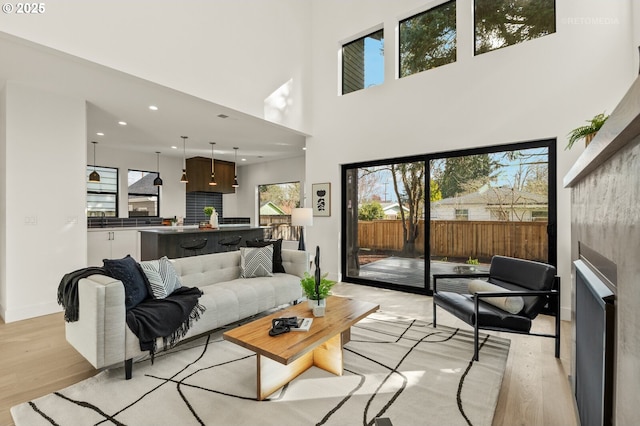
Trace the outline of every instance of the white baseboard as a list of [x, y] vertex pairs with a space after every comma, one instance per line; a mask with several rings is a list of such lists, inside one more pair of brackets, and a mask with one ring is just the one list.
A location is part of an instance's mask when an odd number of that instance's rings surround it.
[[16, 309], [3, 309], [2, 312], [5, 323], [13, 322], [36, 317], [47, 315], [54, 313], [61, 312], [62, 308], [55, 302], [44, 303], [20, 307]]

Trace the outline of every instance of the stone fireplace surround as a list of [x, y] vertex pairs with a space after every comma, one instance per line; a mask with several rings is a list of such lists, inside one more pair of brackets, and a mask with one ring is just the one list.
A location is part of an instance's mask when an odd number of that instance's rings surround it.
[[[587, 247], [596, 252], [614, 266], [616, 271], [615, 294], [615, 305], [612, 392], [607, 395], [612, 401], [611, 419], [605, 419], [602, 424], [640, 424], [640, 411], [637, 406], [640, 378], [640, 169], [640, 77], [633, 84], [597, 135], [565, 177], [564, 186], [572, 189], [571, 202], [572, 206], [571, 219], [572, 259], [576, 261], [581, 259], [580, 246]], [[576, 314], [575, 268], [573, 272], [572, 303], [574, 337], [572, 359], [572, 380], [575, 387], [576, 346], [575, 342]]]

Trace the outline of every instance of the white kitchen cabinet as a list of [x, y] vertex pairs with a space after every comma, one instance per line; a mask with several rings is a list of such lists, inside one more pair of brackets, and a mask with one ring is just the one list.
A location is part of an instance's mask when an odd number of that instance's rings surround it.
[[104, 259], [115, 259], [122, 258], [129, 254], [138, 261], [140, 257], [139, 234], [138, 230], [104, 230], [96, 231], [90, 230], [88, 233], [88, 251], [87, 260], [88, 266], [102, 266]]

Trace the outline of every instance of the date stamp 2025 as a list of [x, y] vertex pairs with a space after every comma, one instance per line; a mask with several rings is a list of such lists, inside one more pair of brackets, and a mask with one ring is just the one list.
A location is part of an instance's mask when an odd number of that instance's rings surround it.
[[46, 10], [46, 6], [45, 3], [3, 3], [1, 7], [2, 11], [6, 14], [44, 14]]

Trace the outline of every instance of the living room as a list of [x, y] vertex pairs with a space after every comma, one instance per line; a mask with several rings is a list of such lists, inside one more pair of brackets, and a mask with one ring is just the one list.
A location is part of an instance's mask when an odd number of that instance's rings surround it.
[[[225, 2], [196, 3], [177, 7], [170, 5], [47, 2], [47, 12], [39, 16], [1, 15], [0, 23], [5, 35], [40, 44], [282, 126], [306, 137], [303, 185], [308, 194], [312, 183], [329, 182], [334, 189], [333, 215], [316, 219], [306, 234], [308, 247], [319, 245], [323, 251], [323, 269], [334, 279], [340, 279], [340, 170], [342, 164], [553, 138], [557, 140], [557, 268], [563, 284], [562, 319], [571, 320], [572, 252], [570, 191], [561, 182], [581, 154], [582, 147], [564, 150], [567, 132], [595, 114], [613, 110], [637, 76], [637, 47], [640, 43], [637, 6], [631, 1], [557, 1], [556, 6], [556, 33], [481, 55], [473, 55], [473, 0], [457, 1], [457, 53], [456, 62], [407, 77], [397, 78], [397, 46], [393, 35], [398, 21], [443, 2], [407, 0], [393, 2], [351, 1], [275, 1], [263, 2]], [[2, 121], [15, 123], [17, 111], [26, 128], [30, 109], [39, 117], [49, 116], [68, 120], [52, 124], [40, 117], [38, 129], [17, 152], [3, 133], [3, 171], [7, 184], [2, 195], [3, 216], [0, 301], [3, 313], [21, 319], [56, 312], [55, 289], [63, 273], [82, 267], [86, 261], [86, 229], [66, 225], [64, 235], [58, 226], [17, 226], [44, 206], [65, 206], [49, 209], [41, 220], [67, 224], [68, 218], [85, 216], [85, 166], [91, 155], [86, 133], [85, 98], [72, 87], [51, 95], [27, 82], [33, 90], [18, 109], [3, 89]], [[340, 66], [337, 53], [343, 44], [380, 27], [386, 34], [383, 84], [341, 96], [337, 78]], [[247, 182], [262, 183], [288, 180], [281, 164], [241, 167], [241, 175]], [[255, 196], [249, 184], [225, 205], [234, 212], [256, 212]], [[57, 189], [24, 199], [27, 188], [43, 188], [39, 174], [53, 163], [62, 166], [50, 173]], [[44, 281], [32, 262], [35, 257], [52, 273], [50, 279]], [[153, 152], [148, 152], [149, 170], [155, 167]], [[171, 168], [180, 169], [178, 157]], [[180, 135], [171, 135], [176, 144]]]

